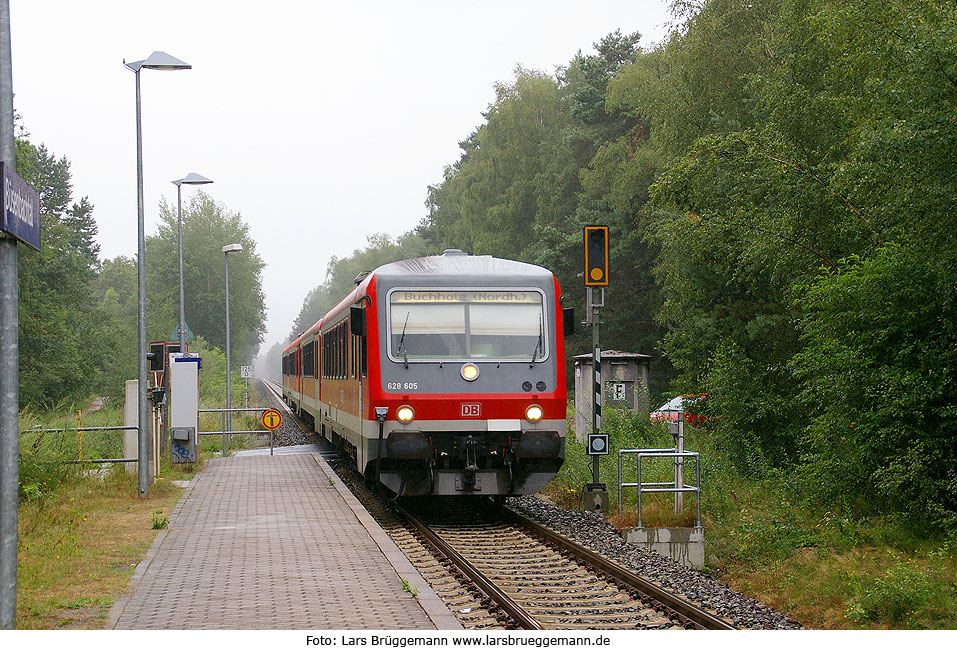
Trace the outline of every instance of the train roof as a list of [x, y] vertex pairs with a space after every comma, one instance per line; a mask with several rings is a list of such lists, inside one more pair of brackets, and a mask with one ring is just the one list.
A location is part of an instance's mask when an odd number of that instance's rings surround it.
[[491, 277], [511, 278], [520, 277], [524, 280], [537, 279], [550, 283], [554, 275], [548, 270], [539, 266], [511, 260], [496, 258], [488, 255], [474, 256], [468, 255], [457, 249], [447, 249], [442, 255], [421, 257], [387, 264], [376, 268], [373, 273], [380, 281], [398, 281], [403, 279], [428, 277], [440, 282], [444, 280], [486, 280]]
[[394, 262], [379, 267], [359, 279], [357, 287], [314, 324], [297, 337], [284, 349], [283, 353], [296, 349], [304, 339], [317, 332], [331, 315], [339, 314], [344, 308], [366, 294], [368, 286], [375, 280], [384, 282], [389, 286], [420, 281], [431, 283], [451, 283], [459, 285], [487, 283], [490, 278], [502, 279], [502, 285], [511, 285], [504, 280], [510, 280], [519, 284], [537, 283], [549, 288], [555, 277], [551, 271], [536, 265], [484, 255], [471, 256], [458, 249], [446, 249], [442, 255], [428, 256]]

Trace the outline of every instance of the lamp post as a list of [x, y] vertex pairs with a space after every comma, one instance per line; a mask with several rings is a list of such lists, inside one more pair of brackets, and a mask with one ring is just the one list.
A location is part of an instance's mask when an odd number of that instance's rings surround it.
[[243, 251], [242, 245], [238, 243], [235, 243], [224, 246], [222, 250], [224, 254], [225, 266], [225, 296], [226, 318], [226, 432], [224, 439], [229, 435], [231, 443], [231, 376], [230, 331], [229, 290], [229, 281], [228, 258], [230, 253], [237, 253]]
[[183, 244], [182, 214], [181, 203], [181, 188], [182, 184], [193, 185], [200, 185], [213, 183], [211, 180], [195, 173], [189, 173], [184, 178], [172, 181], [177, 187], [177, 208], [178, 230], [179, 276], [179, 330], [180, 352], [185, 355], [186, 349], [186, 328], [184, 302]]
[[[18, 539], [19, 445], [19, 404], [17, 243], [11, 236], [0, 239], [0, 629], [11, 630], [16, 627]], [[6, 168], [16, 171], [9, 1], [1, 0], [0, 5], [0, 158]]]
[[138, 286], [138, 430], [138, 492], [140, 497], [145, 498], [149, 491], [148, 448], [147, 383], [146, 330], [146, 318], [145, 297], [146, 291], [144, 206], [143, 183], [141, 109], [140, 71], [144, 68], [158, 70], [176, 70], [191, 69], [190, 65], [164, 52], [154, 51], [147, 59], [123, 64], [135, 74], [136, 119], [137, 208], [138, 247], [137, 254]]

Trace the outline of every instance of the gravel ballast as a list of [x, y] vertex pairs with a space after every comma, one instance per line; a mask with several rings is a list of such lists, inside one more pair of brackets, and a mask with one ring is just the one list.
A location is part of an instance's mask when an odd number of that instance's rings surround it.
[[758, 601], [734, 591], [705, 573], [685, 567], [668, 558], [646, 550], [635, 544], [626, 543], [618, 530], [595, 513], [563, 509], [538, 496], [510, 498], [506, 505], [572, 540], [633, 571], [651, 582], [676, 593], [726, 619], [739, 628], [756, 629], [802, 629], [802, 625]]

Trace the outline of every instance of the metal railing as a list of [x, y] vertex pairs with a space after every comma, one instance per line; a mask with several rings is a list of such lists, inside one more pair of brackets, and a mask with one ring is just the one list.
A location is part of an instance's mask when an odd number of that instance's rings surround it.
[[[677, 495], [693, 491], [696, 495], [696, 526], [701, 527], [700, 476], [700, 458], [699, 453], [691, 451], [680, 451], [676, 449], [623, 449], [618, 451], [618, 512], [620, 516], [622, 501], [622, 489], [626, 487], [637, 487], [638, 528], [642, 528], [642, 493], [673, 493]], [[642, 473], [641, 466], [642, 460], [648, 458], [672, 458], [675, 462], [675, 478], [671, 481], [642, 483]], [[623, 482], [622, 465], [622, 454], [636, 454], [637, 483]], [[683, 462], [686, 457], [695, 459], [695, 486], [686, 486], [683, 482]]]
[[120, 431], [138, 430], [138, 426], [106, 426], [84, 427], [38, 428], [37, 424], [33, 429], [23, 430], [22, 434], [38, 434], [57, 433], [54, 444], [58, 451], [61, 445], [59, 433], [76, 432], [78, 436], [77, 447], [77, 460], [58, 461], [65, 463], [87, 463], [91, 464], [106, 463], [121, 463], [138, 462], [138, 458], [107, 458], [83, 459], [83, 442], [82, 433], [89, 432]]
[[269, 433], [270, 437], [270, 455], [273, 455], [274, 447], [274, 430], [226, 430], [226, 414], [242, 412], [251, 413], [257, 412], [262, 413], [270, 408], [213, 408], [211, 409], [199, 409], [198, 413], [221, 413], [221, 417], [222, 431], [197, 431], [197, 437], [205, 435], [222, 435], [222, 455], [226, 454], [228, 437], [230, 447], [232, 443], [232, 435], [237, 434], [255, 434], [257, 435]]

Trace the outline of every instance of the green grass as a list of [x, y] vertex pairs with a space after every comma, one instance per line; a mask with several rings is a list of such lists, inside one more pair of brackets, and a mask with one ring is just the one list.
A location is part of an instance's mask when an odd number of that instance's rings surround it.
[[133, 571], [156, 535], [153, 525], [157, 519], [167, 519], [182, 491], [166, 479], [152, 485], [148, 499], [138, 499], [136, 476], [126, 473], [121, 465], [114, 465], [104, 476], [76, 474], [38, 497], [21, 500], [19, 512], [18, 561], [17, 629], [98, 628], [103, 626], [110, 606], [125, 589]]

